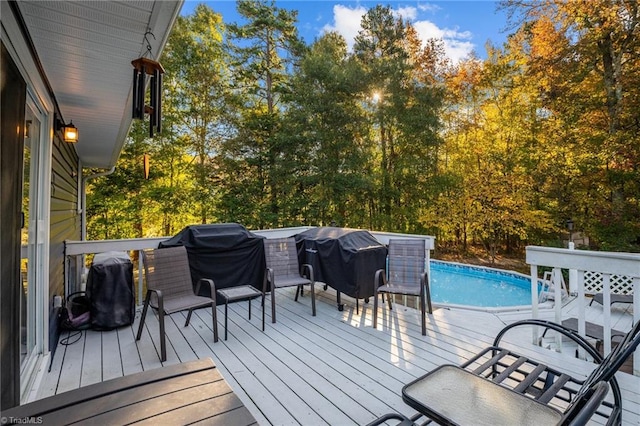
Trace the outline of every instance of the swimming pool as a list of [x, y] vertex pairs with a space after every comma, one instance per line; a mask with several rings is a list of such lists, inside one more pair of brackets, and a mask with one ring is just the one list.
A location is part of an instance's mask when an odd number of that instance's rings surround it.
[[531, 285], [530, 278], [526, 275], [513, 272], [462, 264], [431, 260], [430, 265], [431, 274], [430, 281], [430, 287], [432, 303], [443, 305], [460, 305], [469, 307], [496, 308], [531, 306]]

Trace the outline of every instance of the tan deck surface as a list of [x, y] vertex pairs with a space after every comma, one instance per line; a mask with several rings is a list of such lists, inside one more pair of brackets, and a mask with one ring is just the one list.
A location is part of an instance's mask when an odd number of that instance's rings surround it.
[[[310, 299], [307, 294], [297, 302], [293, 301], [294, 289], [277, 291], [277, 323], [273, 325], [268, 311], [265, 333], [261, 331], [260, 314], [248, 321], [247, 301], [229, 305], [229, 339], [213, 343], [210, 310], [204, 309], [194, 312], [190, 327], [183, 327], [185, 314], [179, 313], [167, 317], [167, 365], [208, 357], [212, 358], [225, 379], [260, 424], [342, 425], [366, 423], [387, 412], [398, 411], [410, 415], [414, 413], [401, 399], [402, 385], [445, 363], [459, 364], [492, 342], [494, 336], [506, 323], [530, 317], [530, 312], [491, 313], [441, 308], [427, 318], [427, 336], [421, 336], [418, 311], [396, 305], [390, 314], [385, 303], [381, 306], [378, 330], [371, 327], [372, 303], [360, 305], [360, 314], [356, 313], [354, 300], [343, 295], [344, 312], [336, 310], [334, 290], [318, 291], [317, 317], [311, 316]], [[160, 367], [157, 317], [149, 314], [143, 338], [136, 343], [135, 338], [140, 312], [133, 326], [107, 332], [85, 331], [79, 341], [69, 346], [58, 346], [51, 373], [45, 373], [37, 394], [41, 398], [119, 376]], [[524, 329], [506, 337], [507, 345], [512, 344], [527, 355], [533, 354], [550, 365], [563, 366], [573, 374], [584, 373], [594, 365], [574, 359], [570, 349], [562, 354], [531, 345], [531, 332]], [[624, 400], [623, 424], [640, 425], [640, 378], [621, 373], [619, 378]], [[617, 330], [628, 330], [633, 316], [620, 309], [613, 324]], [[595, 323], [602, 308], [594, 304], [587, 319]], [[541, 318], [552, 319], [553, 312], [543, 312]], [[219, 314], [218, 319], [221, 333], [223, 316]], [[567, 316], [572, 316], [570, 305]]]

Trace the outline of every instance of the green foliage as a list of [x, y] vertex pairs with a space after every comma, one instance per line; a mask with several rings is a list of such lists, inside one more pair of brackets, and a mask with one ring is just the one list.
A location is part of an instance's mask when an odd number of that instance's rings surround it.
[[[567, 239], [565, 221], [572, 217], [576, 231], [590, 238], [592, 247], [610, 250], [640, 251], [640, 55], [640, 12], [634, 0], [581, 2], [508, 0], [502, 5], [514, 13], [513, 32], [503, 46], [487, 46], [488, 58], [483, 61], [473, 57], [452, 65], [445, 56], [442, 40], [419, 40], [415, 28], [395, 16], [389, 7], [377, 6], [367, 11], [351, 53], [341, 35], [328, 32], [307, 47], [297, 37], [295, 12], [278, 8], [272, 0], [238, 0], [237, 8], [245, 23], [225, 26], [220, 15], [200, 4], [191, 16], [179, 17], [162, 59], [166, 70], [164, 131], [151, 141], [143, 123], [135, 122], [114, 174], [88, 180], [89, 237], [98, 239], [171, 235], [190, 223], [239, 222], [251, 229], [301, 225], [336, 225], [402, 232], [433, 234], [440, 241], [466, 252], [469, 244], [482, 244], [491, 255], [520, 250], [527, 244], [560, 245]], [[142, 156], [151, 156], [150, 179], [142, 178]]]

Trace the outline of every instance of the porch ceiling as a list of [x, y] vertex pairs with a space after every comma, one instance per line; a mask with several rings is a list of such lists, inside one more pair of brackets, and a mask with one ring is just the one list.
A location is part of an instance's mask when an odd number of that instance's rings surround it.
[[72, 123], [79, 129], [80, 137], [76, 150], [84, 167], [110, 168], [116, 164], [132, 121], [131, 116], [132, 60], [142, 56], [148, 49], [143, 35], [149, 29], [155, 37], [148, 36], [152, 49], [151, 57], [157, 60], [184, 0], [92, 1], [57, 1], [19, 0], [18, 4], [38, 55], [58, 103], [64, 120]]

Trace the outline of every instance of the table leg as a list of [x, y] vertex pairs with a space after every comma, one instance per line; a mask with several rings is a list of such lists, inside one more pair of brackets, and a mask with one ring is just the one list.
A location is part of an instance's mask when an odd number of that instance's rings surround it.
[[225, 300], [225, 341], [227, 340], [228, 332], [228, 322], [227, 318], [228, 310], [228, 300]]

